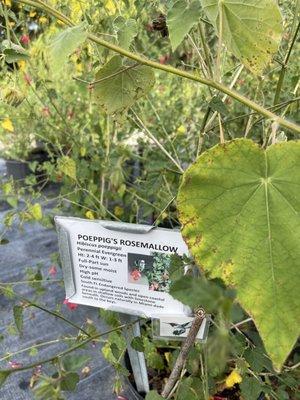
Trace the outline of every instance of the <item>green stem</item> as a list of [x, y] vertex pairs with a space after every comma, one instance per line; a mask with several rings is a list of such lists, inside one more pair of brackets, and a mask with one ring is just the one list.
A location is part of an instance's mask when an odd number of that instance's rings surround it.
[[208, 118], [211, 111], [211, 110], [210, 106], [208, 106], [205, 113], [200, 129], [198, 141], [196, 157], [198, 157], [200, 154], [201, 149], [202, 145], [203, 137], [204, 130], [207, 123]]
[[[34, 307], [43, 311], [49, 314], [62, 320], [68, 324], [79, 330], [85, 334], [86, 335], [90, 337], [91, 335], [86, 331], [71, 321], [64, 317], [60, 314], [56, 312], [49, 310], [42, 306], [29, 300], [26, 298], [14, 292], [13, 295], [17, 298], [30, 306]], [[6, 288], [1, 285], [0, 284], [0, 289], [4, 289]]]
[[76, 337], [68, 337], [66, 338], [62, 338], [56, 339], [49, 341], [44, 342], [35, 344], [31, 346], [24, 348], [15, 352], [9, 353], [4, 356], [1, 359], [0, 357], [0, 362], [2, 362], [15, 356], [25, 352], [29, 351], [34, 348], [38, 348], [46, 346], [64, 341], [74, 341], [78, 338]]
[[[197, 76], [191, 73], [181, 70], [169, 65], [161, 64], [124, 49], [112, 43], [110, 43], [100, 38], [93, 34], [88, 34], [88, 39], [113, 51], [147, 66], [173, 74], [200, 83], [218, 90], [226, 94], [257, 112], [267, 118], [278, 123], [279, 125], [295, 132], [300, 133], [300, 126], [276, 115], [249, 99], [237, 92], [218, 82], [202, 77]], [[24, 0], [18, 0], [18, 2], [43, 9], [62, 22], [69, 26], [74, 26], [74, 23], [67, 17], [43, 2], [42, 1]]]
[[10, 45], [11, 45], [11, 38], [10, 33], [9, 20], [7, 10], [7, 8], [5, 4], [3, 6], [3, 11], [5, 22], [6, 27], [7, 39]]
[[160, 213], [157, 217], [155, 221], [154, 221], [152, 225], [154, 226], [158, 225], [159, 221], [160, 223], [159, 219], [161, 216], [170, 205], [176, 200], [176, 196], [172, 197], [170, 201], [168, 201], [167, 205], [162, 209]]
[[175, 160], [172, 156], [148, 129], [143, 122], [134, 111], [132, 108], [131, 111], [135, 118], [135, 121], [133, 118], [134, 123], [139, 127], [143, 129], [144, 131], [151, 139], [162, 151], [174, 164], [182, 174], [184, 171], [180, 164]]
[[300, 27], [300, 20], [295, 31], [289, 47], [282, 65], [277, 85], [273, 103], [274, 105], [278, 103], [284, 80], [286, 71], [290, 56], [298, 34]]
[[206, 62], [206, 64], [209, 70], [209, 74], [211, 78], [213, 75], [213, 70], [211, 64], [211, 57], [210, 53], [205, 36], [203, 27], [201, 21], [199, 24], [199, 28], [200, 38], [203, 48], [205, 56]]
[[21, 284], [26, 284], [43, 283], [54, 283], [61, 282], [62, 284], [63, 280], [61, 279], [44, 279], [40, 280], [29, 280], [10, 282], [0, 282], [0, 285], [13, 286]]
[[71, 347], [68, 349], [59, 353], [54, 356], [48, 358], [28, 365], [20, 368], [14, 369], [10, 369], [0, 370], [1, 373], [10, 373], [19, 372], [31, 369], [37, 367], [38, 365], [45, 364], [51, 362], [72, 352], [92, 341], [100, 337], [121, 329], [122, 329], [139, 321], [141, 319], [138, 319], [133, 322], [124, 324], [110, 330], [106, 332], [97, 334], [89, 337], [76, 345]]
[[209, 72], [207, 71], [207, 67], [203, 58], [198, 47], [197, 46], [194, 40], [190, 34], [187, 35], [187, 36], [191, 43], [198, 56], [199, 60], [199, 64], [200, 68], [202, 71], [203, 76], [209, 76]]
[[162, 129], [165, 134], [167, 140], [170, 144], [174, 153], [174, 155], [179, 165], [180, 163], [180, 161], [175, 147], [172, 140], [171, 140], [167, 131], [157, 111], [155, 107], [148, 96], [147, 95], [147, 99], [156, 117], [158, 122], [162, 128]]
[[[300, 97], [297, 97], [297, 98], [285, 101], [286, 102], [279, 103], [275, 105], [269, 107], [266, 109], [274, 110], [278, 111], [279, 110], [287, 105], [287, 106], [295, 102], [300, 100]], [[250, 112], [252, 113], [247, 113], [239, 115], [235, 117], [224, 120], [223, 125], [227, 124], [234, 121], [238, 120], [242, 118], [248, 117], [257, 113], [255, 112]], [[213, 130], [218, 127], [218, 124], [216, 124], [212, 126], [206, 131], [205, 132], [207, 133], [212, 130]], [[255, 121], [254, 125], [261, 121], [263, 119], [258, 119], [260, 120]]]
[[223, 45], [223, 5], [219, 3], [219, 32], [217, 52], [216, 64], [215, 69], [215, 77], [216, 81], [221, 82], [221, 76], [222, 78], [221, 69], [221, 61]]

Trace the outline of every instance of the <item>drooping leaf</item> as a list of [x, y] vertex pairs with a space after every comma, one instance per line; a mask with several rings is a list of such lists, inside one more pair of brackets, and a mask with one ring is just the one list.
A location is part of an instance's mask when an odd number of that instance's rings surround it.
[[264, 353], [264, 349], [260, 347], [256, 347], [254, 348], [250, 348], [246, 349], [244, 353], [244, 357], [247, 362], [250, 366], [252, 370], [259, 373], [263, 371], [264, 369], [271, 370], [272, 370], [272, 365], [270, 360], [266, 354]]
[[247, 377], [244, 377], [242, 383], [241, 381], [240, 387], [243, 399], [246, 400], [258, 399], [261, 392], [262, 392], [263, 388], [263, 384], [255, 377], [250, 377], [246, 376]]
[[7, 63], [11, 63], [15, 62], [29, 59], [29, 55], [25, 49], [19, 45], [13, 43], [8, 41], [9, 40], [4, 40], [1, 45], [1, 50], [4, 56], [5, 56], [5, 60]]
[[57, 390], [56, 388], [51, 381], [45, 380], [41, 380], [41, 379], [33, 386], [34, 399], [37, 400], [53, 399], [57, 398]]
[[14, 107], [17, 107], [22, 103], [25, 98], [24, 94], [20, 91], [14, 88], [6, 88], [8, 89], [4, 91], [3, 96], [4, 101], [8, 104]]
[[79, 381], [79, 376], [77, 373], [73, 372], [67, 372], [63, 377], [61, 381], [61, 390], [72, 391], [74, 391], [76, 388], [77, 384]]
[[118, 314], [112, 311], [103, 309], [99, 309], [99, 317], [103, 319], [108, 325], [114, 328], [115, 328], [121, 325], [119, 318], [118, 319]]
[[170, 290], [170, 294], [176, 299], [189, 306], [193, 309], [199, 307], [203, 307], [206, 312], [214, 312], [216, 309], [221, 299], [222, 295], [222, 289], [218, 287], [216, 283], [205, 280], [200, 278], [196, 278], [191, 276], [183, 276], [172, 284]]
[[100, 69], [96, 75], [96, 81], [101, 80], [101, 82], [97, 83], [94, 88], [95, 98], [108, 114], [113, 114], [123, 112], [133, 105], [138, 99], [149, 92], [155, 82], [154, 73], [150, 67], [140, 65], [130, 68], [122, 66], [122, 58], [119, 56], [114, 56]]
[[163, 400], [163, 397], [160, 396], [157, 392], [158, 391], [152, 390], [151, 391], [147, 393], [145, 400]]
[[13, 313], [15, 324], [20, 334], [22, 334], [23, 330], [23, 307], [19, 305], [15, 305], [13, 308]]
[[138, 27], [137, 23], [134, 19], [130, 19], [126, 20], [123, 16], [119, 16], [113, 21], [114, 28], [117, 34], [118, 42], [119, 46], [123, 48], [124, 49], [128, 50], [132, 42], [132, 41], [137, 34], [138, 32]]
[[226, 116], [229, 114], [229, 110], [228, 109], [222, 100], [217, 96], [213, 96], [208, 105], [214, 111], [218, 112], [222, 115]]
[[143, 341], [141, 337], [134, 337], [131, 343], [131, 347], [137, 351], [142, 352], [144, 352], [145, 348]]
[[43, 215], [41, 205], [38, 203], [37, 203], [30, 205], [28, 208], [28, 212], [32, 217], [33, 219], [38, 221], [42, 219]]
[[233, 286], [237, 292], [237, 299], [247, 312], [252, 316], [275, 368], [279, 370], [292, 348], [299, 334], [299, 317], [300, 297], [298, 288], [300, 284], [300, 200], [299, 196], [300, 176], [299, 164], [300, 160], [300, 142], [287, 142], [274, 145], [264, 151], [253, 142], [245, 139], [239, 139], [215, 147], [202, 154], [197, 160], [185, 173], [178, 197], [178, 205], [183, 236], [196, 262], [209, 272], [212, 278], [221, 277], [226, 284]]
[[62, 361], [64, 369], [67, 371], [72, 372], [76, 371], [83, 367], [85, 365], [86, 365], [90, 358], [89, 356], [81, 355], [68, 355], [64, 357]]
[[74, 180], [76, 180], [76, 165], [75, 161], [71, 158], [67, 156], [63, 156], [65, 157], [60, 158], [58, 162], [58, 166], [59, 172], [64, 174]]
[[118, 360], [122, 353], [118, 346], [117, 347], [116, 343], [113, 343], [110, 345], [111, 351], [116, 360]]
[[10, 371], [0, 371], [0, 387], [2, 386], [10, 374]]
[[68, 56], [72, 54], [79, 46], [83, 44], [87, 37], [87, 33], [84, 28], [83, 24], [72, 27], [69, 27], [55, 36], [49, 48], [49, 52], [50, 64], [52, 70], [55, 74], [61, 72], [68, 59]]
[[282, 21], [282, 17], [276, 0], [221, 0], [202, 0], [202, 6], [205, 13], [212, 23], [219, 35], [220, 17], [222, 17], [222, 39], [227, 48], [248, 68], [255, 74], [261, 74], [270, 61], [272, 56], [277, 50], [280, 42], [283, 29]]
[[13, 185], [12, 181], [6, 181], [8, 182], [4, 182], [1, 187], [2, 190], [5, 195], [11, 195], [9, 194], [13, 193], [14, 188]]
[[179, 0], [174, 3], [168, 11], [167, 18], [167, 23], [171, 45], [174, 52], [194, 25], [196, 24], [200, 17], [201, 11], [201, 5], [199, 0], [192, 1], [189, 5], [185, 0]]
[[127, 345], [125, 339], [122, 335], [117, 332], [113, 332], [108, 335], [107, 342], [102, 348], [102, 353], [103, 355], [108, 361], [116, 366], [115, 363], [124, 352], [126, 348]]
[[165, 367], [164, 362], [162, 356], [158, 352], [158, 350], [153, 341], [151, 341], [145, 336], [144, 335], [143, 340], [145, 349], [144, 352], [148, 367], [151, 368], [159, 370], [163, 370]]
[[194, 377], [189, 377], [181, 380], [178, 389], [178, 393], [177, 395], [178, 399], [183, 400], [206, 400], [204, 399], [203, 388], [203, 384], [200, 378]]
[[[13, 196], [10, 196], [6, 198], [6, 202], [13, 208], [17, 208], [18, 204], [18, 198]], [[10, 221], [10, 217], [8, 214], [7, 217], [7, 222], [9, 227], [10, 225], [10, 223], [8, 223], [13, 221]], [[13, 220], [13, 216], [11, 216], [11, 217]]]

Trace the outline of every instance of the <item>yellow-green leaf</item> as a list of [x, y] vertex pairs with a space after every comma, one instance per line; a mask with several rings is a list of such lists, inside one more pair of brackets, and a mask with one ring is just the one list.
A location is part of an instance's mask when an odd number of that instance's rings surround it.
[[75, 180], [76, 180], [76, 165], [75, 161], [71, 158], [67, 156], [64, 156], [59, 160], [58, 165], [59, 172], [64, 174], [69, 177]]
[[283, 142], [270, 146], [265, 152], [251, 140], [239, 139], [212, 148], [201, 155], [197, 160], [184, 174], [178, 197], [178, 205], [183, 236], [196, 262], [204, 268], [212, 278], [222, 278], [224, 282], [236, 289], [238, 301], [253, 318], [269, 355], [275, 368], [279, 371], [298, 338], [300, 327], [300, 273], [300, 199], [299, 195], [300, 179], [300, 142]]
[[43, 216], [41, 205], [39, 203], [35, 203], [35, 204], [29, 206], [28, 209], [29, 214], [33, 217], [33, 219], [37, 220], [41, 220]]
[[[283, 30], [282, 16], [276, 0], [202, 0], [203, 9], [207, 16], [213, 24], [219, 35], [220, 26], [222, 26], [222, 39], [227, 48], [248, 68], [254, 73], [258, 75], [262, 73], [264, 69], [269, 63], [273, 54], [277, 52], [280, 42]], [[222, 18], [222, 24], [220, 24], [220, 18]]]
[[7, 370], [3, 370], [1, 371], [0, 369], [0, 388], [4, 383], [5, 381], [11, 373], [11, 371]]

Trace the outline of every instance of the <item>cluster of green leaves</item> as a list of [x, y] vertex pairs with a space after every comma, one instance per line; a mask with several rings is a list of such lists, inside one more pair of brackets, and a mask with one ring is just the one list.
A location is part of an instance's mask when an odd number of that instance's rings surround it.
[[78, 372], [78, 370], [82, 369], [88, 362], [91, 359], [83, 354], [79, 355], [69, 355], [58, 361], [59, 367], [57, 371], [51, 376], [43, 375], [39, 375], [38, 379], [38, 383], [34, 387], [34, 395], [36, 400], [43, 400], [46, 398], [56, 400], [64, 400], [65, 398], [63, 392], [68, 391], [74, 391], [80, 379]]
[[[186, 366], [187, 373], [180, 380], [176, 394], [181, 399], [206, 399], [210, 396], [236, 398], [233, 396], [247, 400], [257, 399], [262, 394], [268, 397], [282, 399], [287, 398], [297, 398], [297, 381], [299, 377], [299, 371], [292, 371], [287, 368], [280, 373], [276, 372], [253, 322], [246, 319], [246, 315], [240, 306], [235, 301], [237, 292], [226, 288], [220, 279], [207, 280], [204, 274], [196, 276], [188, 274], [184, 276], [182, 268], [180, 273], [172, 274], [173, 281], [170, 292], [173, 297], [193, 308], [203, 306], [213, 317], [211, 324], [207, 344], [196, 344], [189, 354]], [[165, 368], [171, 368], [179, 350], [172, 350], [174, 358], [168, 355], [168, 349], [169, 343], [164, 342], [165, 354], [169, 362]], [[147, 399], [161, 399], [156, 390], [148, 394]], [[173, 264], [178, 272], [183, 264], [179, 257]], [[291, 358], [294, 363], [298, 362], [299, 356], [295, 350]], [[237, 373], [238, 380], [230, 380]], [[177, 343], [172, 341], [171, 345], [176, 347]], [[244, 319], [245, 323], [239, 324], [238, 322]]]

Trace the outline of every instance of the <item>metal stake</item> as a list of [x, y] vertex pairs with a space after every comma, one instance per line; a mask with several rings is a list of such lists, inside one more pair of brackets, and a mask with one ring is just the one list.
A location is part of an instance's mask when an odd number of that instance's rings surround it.
[[[131, 342], [134, 337], [140, 337], [141, 333], [140, 330], [140, 326], [139, 322], [130, 325], [124, 329], [124, 336], [127, 344], [127, 348], [130, 361], [138, 393], [149, 393], [149, 384], [146, 363], [145, 357], [143, 352], [139, 352], [131, 347]], [[136, 316], [125, 314], [119, 314], [122, 323], [130, 323], [136, 319]]]

